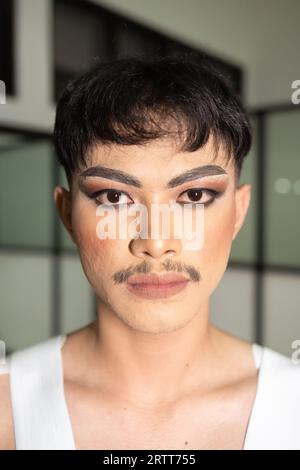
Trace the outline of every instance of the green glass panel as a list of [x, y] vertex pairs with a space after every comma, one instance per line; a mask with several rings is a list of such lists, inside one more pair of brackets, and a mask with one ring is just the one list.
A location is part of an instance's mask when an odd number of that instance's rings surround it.
[[255, 263], [256, 237], [256, 219], [257, 195], [256, 172], [257, 158], [256, 119], [252, 117], [251, 121], [253, 128], [253, 134], [254, 134], [252, 147], [249, 153], [245, 158], [240, 179], [240, 185], [245, 184], [251, 184], [252, 188], [250, 206], [244, 223], [238, 234], [232, 244], [232, 249], [230, 257], [230, 261], [235, 262]]
[[50, 247], [52, 239], [52, 214], [51, 169], [51, 153], [49, 141], [23, 141], [22, 145], [0, 148], [0, 243], [13, 246]]
[[300, 122], [300, 110], [274, 112], [266, 117], [266, 186], [265, 190], [266, 204], [266, 213], [265, 220], [266, 224], [265, 237], [265, 261], [271, 265], [300, 267], [300, 251], [299, 247], [300, 235], [300, 155], [299, 144]]

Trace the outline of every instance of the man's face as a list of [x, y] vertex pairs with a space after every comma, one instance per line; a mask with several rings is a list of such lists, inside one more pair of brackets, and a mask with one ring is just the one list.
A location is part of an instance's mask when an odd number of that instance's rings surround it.
[[[120, 171], [133, 177], [139, 184], [135, 185], [130, 181], [119, 181], [97, 176], [80, 176], [85, 169], [74, 176], [70, 206], [69, 230], [78, 248], [83, 268], [88, 280], [101, 303], [133, 330], [156, 333], [172, 331], [184, 326], [198, 313], [205, 311], [210, 297], [220, 281], [227, 266], [232, 243], [244, 220], [249, 205], [251, 185], [236, 188], [234, 164], [227, 157], [221, 146], [215, 159], [212, 138], [204, 147], [194, 152], [179, 152], [173, 140], [167, 139], [153, 141], [143, 146], [100, 145], [93, 148], [90, 155], [87, 168], [98, 166]], [[147, 238], [135, 237], [100, 239], [97, 233], [97, 226], [101, 217], [95, 213], [100, 204], [115, 206], [115, 215], [121, 214], [127, 204], [142, 204], [147, 208], [149, 216], [148, 227], [150, 231], [151, 204], [169, 204], [173, 202], [182, 203], [194, 203], [189, 212], [196, 227], [196, 205], [202, 203], [203, 213], [203, 245], [195, 249], [187, 249], [185, 237], [181, 239], [174, 237], [174, 225], [170, 225], [170, 235], [168, 239], [161, 237], [151, 238], [150, 232]], [[182, 291], [163, 298], [143, 298], [127, 289], [127, 280], [141, 271], [149, 273], [180, 273], [190, 280]], [[178, 180], [173, 178], [204, 165], [215, 165], [218, 173], [192, 179]], [[89, 196], [103, 190], [117, 190], [118, 194], [110, 192], [96, 195], [97, 200]], [[127, 223], [137, 218], [130, 215]], [[62, 198], [70, 198], [65, 190]], [[61, 213], [65, 225], [67, 215]], [[192, 190], [201, 189], [202, 193], [196, 192]], [[214, 192], [218, 192], [218, 197], [214, 198]], [[173, 179], [173, 185], [168, 184]]]

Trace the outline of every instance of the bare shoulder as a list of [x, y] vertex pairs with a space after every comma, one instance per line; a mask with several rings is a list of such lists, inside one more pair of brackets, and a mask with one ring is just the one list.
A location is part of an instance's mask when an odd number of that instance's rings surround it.
[[10, 393], [10, 389], [9, 374], [5, 373], [0, 375], [0, 414], [1, 418], [0, 423], [0, 450], [15, 450], [15, 441], [13, 421], [12, 409]]

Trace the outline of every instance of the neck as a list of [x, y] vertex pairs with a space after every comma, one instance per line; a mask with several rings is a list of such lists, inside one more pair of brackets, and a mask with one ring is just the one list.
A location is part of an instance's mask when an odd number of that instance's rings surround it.
[[90, 327], [90, 338], [91, 352], [89, 364], [98, 377], [102, 378], [112, 394], [141, 405], [149, 405], [169, 403], [175, 401], [203, 384], [207, 385], [211, 379], [212, 364], [216, 330], [208, 322], [208, 302], [188, 324], [175, 330], [162, 333], [155, 333], [143, 332], [130, 328], [122, 321], [104, 304], [99, 302], [97, 319]]

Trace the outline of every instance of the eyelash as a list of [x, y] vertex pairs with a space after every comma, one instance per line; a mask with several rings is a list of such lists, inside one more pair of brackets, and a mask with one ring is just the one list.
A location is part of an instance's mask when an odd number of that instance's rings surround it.
[[[96, 204], [108, 207], [114, 206], [115, 207], [122, 207], [131, 204], [121, 203], [123, 204], [106, 203], [102, 203], [98, 201], [97, 197], [103, 194], [108, 193], [123, 195], [126, 195], [130, 199], [131, 199], [129, 195], [124, 191], [113, 189], [104, 189], [94, 193], [89, 196], [90, 198], [95, 200]], [[179, 195], [181, 196], [186, 193], [192, 191], [196, 191], [204, 193], [208, 193], [212, 196], [210, 200], [204, 203], [203, 203], [205, 207], [213, 203], [215, 199], [221, 196], [224, 192], [209, 189], [201, 188], [190, 188]], [[182, 202], [178, 202], [184, 204], [189, 204], [191, 203], [195, 205], [202, 203], [200, 202], [195, 202], [191, 201], [187, 202]]]

